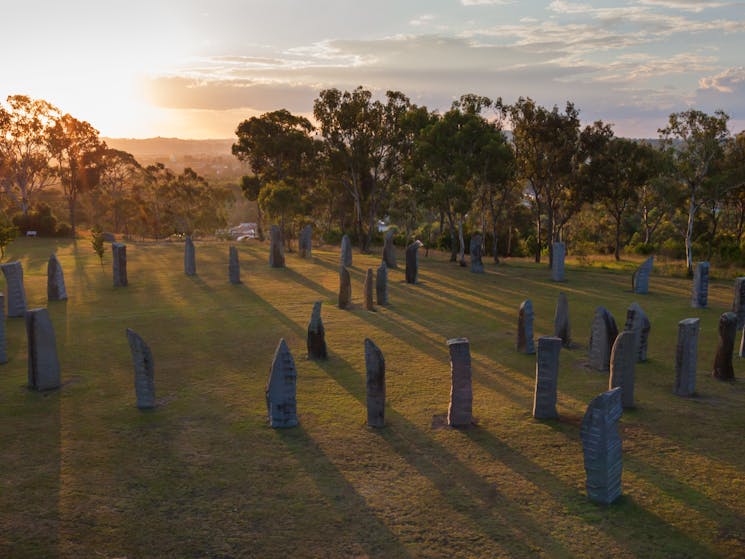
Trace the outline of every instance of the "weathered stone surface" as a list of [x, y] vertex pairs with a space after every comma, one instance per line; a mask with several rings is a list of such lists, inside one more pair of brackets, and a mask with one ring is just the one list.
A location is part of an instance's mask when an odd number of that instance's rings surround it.
[[338, 307], [341, 309], [348, 309], [351, 305], [351, 279], [349, 271], [342, 265], [340, 268], [340, 281], [338, 303]]
[[709, 271], [709, 262], [698, 262], [695, 268], [692, 287], [691, 304], [692, 308], [703, 308], [707, 307], [708, 299]]
[[366, 380], [367, 410], [368, 419], [367, 424], [371, 427], [384, 427], [385, 423], [384, 419], [385, 399], [386, 395], [385, 376], [385, 362], [384, 357], [381, 351], [371, 340], [366, 338], [364, 342], [365, 348]]
[[57, 353], [55, 333], [47, 309], [40, 308], [30, 310], [25, 313], [25, 318], [28, 346], [28, 386], [33, 389], [40, 390], [57, 389], [60, 385], [60, 367]]
[[116, 242], [112, 244], [112, 255], [113, 283], [114, 287], [123, 287], [128, 285], [127, 270], [127, 261], [126, 244]]
[[293, 427], [298, 425], [296, 401], [296, 389], [297, 375], [294, 360], [284, 339], [281, 339], [276, 349], [270, 371], [269, 380], [266, 387], [266, 399], [269, 422], [272, 428], [284, 428]]
[[24, 317], [27, 309], [27, 305], [23, 277], [23, 269], [20, 260], [0, 265], [6, 280], [7, 290], [7, 317]]
[[240, 271], [240, 266], [238, 252], [236, 246], [229, 246], [229, 280], [231, 284], [241, 284]]
[[364, 293], [364, 301], [365, 309], [369, 311], [375, 311], [374, 304], [373, 294], [374, 292], [374, 279], [373, 272], [372, 268], [368, 268], [365, 279], [363, 287]]
[[154, 362], [152, 353], [149, 347], [140, 336], [131, 329], [127, 328], [126, 333], [132, 358], [134, 369], [134, 383], [137, 403], [137, 407], [141, 409], [155, 408]]
[[375, 285], [376, 291], [376, 299], [378, 305], [388, 305], [387, 273], [387, 266], [385, 262], [382, 262], [380, 266], [377, 268]]
[[312, 258], [312, 227], [309, 223], [302, 228], [299, 239], [299, 256], [302, 258]]
[[307, 330], [307, 350], [309, 359], [327, 359], [327, 348], [325, 340], [325, 331], [321, 315], [322, 300], [314, 303], [314, 304], [309, 324]]
[[382, 259], [388, 268], [397, 269], [397, 260], [394, 242], [393, 243], [394, 231], [390, 229], [385, 235]]
[[535, 353], [534, 334], [533, 324], [534, 320], [534, 314], [531, 300], [528, 299], [522, 302], [519, 309], [516, 346], [518, 352], [530, 354]]
[[451, 369], [451, 383], [450, 402], [448, 412], [448, 424], [454, 427], [466, 427], [472, 424], [472, 381], [470, 347], [468, 338], [455, 338], [447, 341], [450, 353]]
[[571, 345], [571, 334], [569, 314], [568, 303], [565, 293], [559, 292], [554, 319], [554, 336], [562, 339], [562, 346], [569, 348]]
[[584, 464], [587, 478], [586, 485], [588, 496], [592, 501], [603, 504], [609, 504], [615, 501], [621, 494], [622, 458], [622, 446], [617, 424], [623, 412], [621, 401], [621, 388], [616, 388], [598, 396], [589, 404], [581, 425], [581, 438], [583, 446]]
[[186, 236], [184, 248], [184, 271], [185, 275], [189, 276], [193, 276], [197, 273], [195, 253], [195, 247], [191, 236]]
[[688, 318], [678, 322], [678, 332], [676, 352], [674, 393], [679, 396], [689, 397], [695, 394], [697, 361], [698, 338], [700, 329], [700, 318]]
[[482, 247], [483, 237], [479, 234], [473, 234], [470, 240], [469, 253], [470, 251], [470, 271], [473, 273], [483, 273], [484, 269], [482, 259]]
[[639, 294], [647, 294], [649, 290], [649, 279], [653, 266], [653, 261], [654, 257], [651, 256], [643, 262], [637, 269], [632, 276], [632, 292]]
[[551, 278], [553, 282], [561, 282], [565, 281], [565, 265], [566, 245], [562, 242], [554, 242], [552, 245], [552, 255]]
[[418, 249], [424, 244], [420, 241], [416, 240], [409, 245], [406, 250], [406, 272], [405, 270], [406, 283], [415, 284], [417, 283], [418, 271]]
[[638, 304], [634, 301], [627, 310], [627, 315], [624, 330], [628, 330], [633, 331], [636, 335], [636, 358], [638, 362], [643, 362], [647, 360], [647, 355], [649, 335], [651, 328], [651, 324], [647, 316]]
[[613, 344], [618, 334], [617, 324], [609, 311], [601, 306], [596, 308], [594, 318], [592, 323], [589, 344], [589, 350], [588, 354], [590, 367], [600, 371], [608, 371], [610, 366], [610, 356]]
[[5, 315], [4, 298], [4, 294], [0, 293], [0, 364], [6, 363], [8, 362], [7, 351], [7, 343], [5, 323]]
[[270, 231], [270, 248], [269, 261], [270, 267], [277, 268], [281, 268], [285, 267], [284, 246], [283, 246], [281, 230], [278, 225], [272, 225]]
[[718, 345], [713, 367], [712, 376], [720, 380], [735, 380], [733, 365], [733, 352], [736, 333], [737, 319], [737, 315], [731, 311], [721, 314], [718, 327], [719, 337]]
[[349, 237], [345, 234], [342, 238], [341, 244], [340, 255], [340, 264], [345, 267], [352, 266], [353, 259], [352, 254], [352, 245]]
[[67, 300], [67, 295], [63, 271], [59, 261], [54, 253], [49, 258], [47, 270], [47, 290], [48, 300], [52, 301]]
[[634, 388], [636, 356], [636, 345], [637, 335], [634, 331], [625, 330], [617, 336], [612, 349], [610, 361], [609, 390], [618, 387], [622, 388], [622, 394], [621, 399], [623, 408], [634, 408]]
[[543, 336], [538, 339], [538, 343], [536, 367], [536, 376], [534, 392], [533, 417], [540, 419], [558, 418], [558, 414], [556, 409], [559, 363], [559, 358], [562, 342], [562, 338]]
[[736, 277], [734, 285], [734, 298], [732, 312], [735, 312], [737, 316], [737, 329], [742, 329], [745, 324], [745, 277]]

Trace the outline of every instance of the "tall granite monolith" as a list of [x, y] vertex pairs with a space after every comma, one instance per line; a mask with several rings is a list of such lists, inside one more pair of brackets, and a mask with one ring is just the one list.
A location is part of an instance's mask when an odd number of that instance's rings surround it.
[[623, 390], [621, 399], [623, 408], [634, 408], [634, 388], [636, 356], [636, 345], [637, 333], [626, 330], [618, 334], [612, 348], [610, 359], [609, 389], [619, 387]]
[[552, 245], [551, 279], [555, 282], [561, 282], [565, 281], [565, 267], [566, 245], [562, 242], [554, 242]]
[[342, 238], [341, 242], [340, 255], [340, 264], [345, 267], [349, 267], [352, 266], [353, 259], [352, 246], [349, 236], [345, 234]]
[[26, 311], [25, 318], [28, 346], [28, 387], [39, 391], [60, 388], [60, 368], [57, 351], [55, 333], [46, 307]]
[[136, 406], [141, 409], [147, 409], [155, 407], [154, 363], [152, 353], [149, 347], [139, 335], [131, 329], [127, 328], [126, 333], [134, 367], [134, 381], [136, 397]]
[[114, 287], [124, 287], [128, 285], [127, 268], [127, 259], [126, 244], [117, 242], [112, 243], [112, 259], [113, 281]]
[[649, 290], [649, 280], [652, 270], [654, 257], [651, 256], [643, 262], [632, 275], [632, 292], [639, 294], [648, 294]]
[[451, 383], [450, 402], [448, 412], [448, 425], [455, 427], [466, 427], [472, 425], [472, 381], [470, 347], [468, 338], [454, 338], [447, 341], [450, 353], [451, 371]]
[[185, 240], [184, 249], [184, 271], [185, 275], [189, 276], [193, 276], [197, 274], [195, 251], [195, 247], [191, 236], [187, 235]]
[[56, 301], [67, 300], [68, 297], [66, 291], [63, 271], [60, 263], [55, 254], [52, 254], [49, 259], [47, 269], [47, 295], [49, 301]]
[[241, 283], [239, 258], [238, 254], [237, 247], [233, 246], [229, 246], [229, 261], [228, 265], [229, 277], [229, 282], [232, 284], [239, 284]]
[[284, 249], [281, 231], [278, 225], [272, 225], [270, 231], [270, 246], [269, 263], [271, 268], [281, 268], [285, 267], [285, 262]]
[[338, 307], [341, 309], [348, 309], [351, 305], [351, 279], [349, 271], [342, 265], [339, 272], [340, 283], [339, 284]]
[[696, 380], [698, 339], [700, 328], [700, 318], [688, 318], [678, 322], [678, 332], [675, 362], [675, 382], [673, 391], [677, 396], [689, 397], [695, 395]]
[[18, 317], [24, 317], [27, 309], [26, 297], [23, 276], [23, 269], [20, 261], [15, 261], [0, 265], [6, 280], [7, 290], [7, 315], [9, 318]]
[[531, 300], [527, 299], [521, 303], [519, 310], [517, 332], [516, 347], [518, 352], [530, 354], [535, 353], [534, 334], [533, 324], [534, 320], [534, 314]]
[[636, 358], [638, 362], [645, 362], [647, 359], [648, 342], [651, 329], [651, 324], [647, 316], [639, 305], [634, 301], [627, 310], [627, 315], [624, 330], [628, 330], [633, 331], [636, 335]]
[[554, 320], [554, 336], [560, 338], [562, 341], [562, 345], [567, 348], [571, 347], [571, 333], [568, 303], [565, 293], [560, 292], [558, 296]]
[[4, 294], [0, 293], [0, 364], [8, 363], [7, 350], [7, 343], [6, 334], [5, 319]]
[[280, 339], [274, 355], [266, 388], [266, 400], [269, 423], [272, 428], [285, 428], [298, 426], [296, 399], [296, 391], [297, 375], [294, 360], [284, 339]]
[[534, 390], [533, 417], [540, 419], [558, 418], [558, 413], [556, 408], [559, 364], [559, 357], [562, 344], [561, 338], [544, 336], [538, 339], [536, 366], [536, 377]]
[[731, 381], [735, 379], [733, 365], [733, 352], [736, 333], [737, 321], [737, 315], [731, 311], [721, 314], [718, 327], [719, 339], [712, 372], [712, 376], [719, 380]]
[[618, 430], [618, 422], [623, 412], [621, 401], [621, 388], [615, 388], [598, 396], [589, 404], [581, 425], [581, 437], [583, 448], [587, 493], [591, 501], [603, 504], [612, 504], [621, 494], [622, 458], [622, 445]]
[[475, 234], [471, 236], [469, 248], [470, 256], [470, 271], [473, 273], [484, 273], [484, 268], [482, 260], [482, 246], [483, 238], [481, 234]]
[[389, 230], [385, 235], [382, 259], [388, 268], [397, 269], [397, 260], [394, 242], [393, 240], [394, 234], [394, 230]]
[[387, 266], [384, 260], [377, 269], [376, 274], [375, 288], [376, 290], [376, 298], [377, 304], [383, 306], [388, 304], [387, 274]]
[[708, 301], [709, 269], [709, 262], [698, 262], [694, 271], [694, 276], [692, 285], [691, 304], [692, 308], [706, 308]]
[[369, 311], [374, 311], [374, 277], [372, 268], [368, 268], [364, 282], [363, 286], [364, 294], [364, 301], [365, 309]]
[[314, 304], [307, 330], [307, 350], [309, 359], [327, 359], [327, 348], [325, 340], [325, 331], [321, 315], [322, 300], [314, 303]]
[[737, 316], [737, 330], [742, 329], [745, 324], [745, 277], [736, 277], [734, 285], [734, 298], [732, 312], [735, 312]]
[[615, 320], [609, 311], [600, 305], [596, 308], [591, 328], [588, 355], [590, 367], [596, 370], [603, 371], [608, 371], [610, 367], [610, 356], [613, 344], [618, 334], [618, 329]]
[[302, 258], [312, 258], [312, 227], [309, 223], [302, 228], [299, 239], [299, 256]]
[[371, 340], [366, 338], [364, 342], [365, 350], [366, 379], [367, 421], [369, 427], [384, 427], [385, 424], [384, 417], [386, 390], [385, 379], [385, 362], [384, 357], [381, 351]]
[[418, 273], [418, 249], [424, 244], [420, 241], [416, 240], [409, 245], [406, 250], [406, 268], [405, 275], [406, 283], [415, 284], [417, 283]]

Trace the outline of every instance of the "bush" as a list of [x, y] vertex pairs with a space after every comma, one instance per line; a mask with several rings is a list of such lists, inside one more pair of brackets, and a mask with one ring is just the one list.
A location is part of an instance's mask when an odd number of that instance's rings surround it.
[[21, 234], [25, 235], [29, 231], [36, 231], [38, 236], [51, 237], [55, 236], [60, 237], [71, 235], [71, 229], [69, 225], [65, 224], [59, 224], [50, 207], [45, 204], [41, 204], [30, 210], [25, 216], [22, 212], [17, 214], [12, 219], [13, 224], [17, 227]]
[[642, 255], [644, 256], [648, 256], [654, 253], [656, 248], [654, 244], [650, 243], [640, 243], [630, 247], [632, 251], [636, 254]]
[[334, 245], [339, 245], [344, 234], [338, 229], [334, 228], [323, 232], [322, 239], [325, 244]]
[[664, 241], [660, 247], [660, 251], [665, 257], [676, 259], [681, 259], [685, 258], [685, 246], [683, 241], [675, 238], [669, 238]]

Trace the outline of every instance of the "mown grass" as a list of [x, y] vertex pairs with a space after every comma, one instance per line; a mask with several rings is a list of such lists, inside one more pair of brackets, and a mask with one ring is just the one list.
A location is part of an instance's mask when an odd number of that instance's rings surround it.
[[[338, 249], [317, 249], [311, 261], [288, 255], [286, 269], [269, 269], [266, 245], [240, 244], [243, 285], [227, 283], [228, 243], [197, 242], [198, 276], [184, 276], [182, 244], [128, 243], [129, 287], [113, 289], [109, 251], [103, 270], [87, 242], [18, 239], [10, 248], [8, 258], [23, 261], [29, 307], [46, 306], [46, 261], [55, 247], [65, 272], [69, 301], [48, 303], [56, 331], [64, 386], [58, 391], [40, 394], [26, 390], [26, 344], [23, 320], [6, 320], [10, 363], [0, 366], [0, 557], [739, 557], [745, 554], [745, 382], [720, 383], [708, 376], [716, 346], [718, 316], [732, 305], [732, 281], [716, 280], [711, 283], [708, 310], [690, 309], [689, 279], [652, 276], [649, 296], [631, 294], [629, 271], [568, 266], [566, 284], [551, 283], [545, 265], [513, 260], [475, 276], [437, 253], [420, 259], [420, 285], [405, 285], [403, 269], [389, 271], [391, 305], [372, 314], [362, 308], [362, 284], [367, 267], [378, 266], [379, 256], [353, 255], [353, 310], [336, 309]], [[607, 375], [587, 369], [585, 348], [594, 308], [603, 303], [622, 325], [628, 305], [637, 299], [652, 321], [648, 362], [637, 365], [636, 410], [625, 412], [620, 425], [624, 448], [623, 497], [610, 508], [587, 501], [579, 428], [588, 401], [607, 388]], [[576, 349], [562, 350], [559, 386], [559, 421], [538, 421], [530, 417], [536, 357], [515, 353], [517, 307], [528, 296], [534, 303], [536, 336], [551, 334], [556, 295], [567, 292]], [[274, 431], [267, 426], [264, 388], [276, 343], [285, 337], [298, 367], [299, 428]], [[467, 431], [441, 427], [450, 389], [447, 338], [462, 336], [471, 339], [476, 427]], [[671, 394], [678, 320], [700, 316], [698, 398], [682, 399]], [[363, 339], [371, 337], [385, 354], [387, 369], [387, 427], [376, 431], [366, 426]], [[149, 412], [135, 409], [132, 366], [125, 334], [127, 326], [141, 334], [154, 352], [159, 407]], [[305, 358], [305, 333], [312, 303], [321, 299], [330, 357], [325, 363]], [[745, 361], [735, 358], [736, 375], [745, 376]]]

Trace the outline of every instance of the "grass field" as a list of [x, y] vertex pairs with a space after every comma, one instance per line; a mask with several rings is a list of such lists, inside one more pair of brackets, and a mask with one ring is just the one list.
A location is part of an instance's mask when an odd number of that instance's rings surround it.
[[[228, 243], [196, 242], [198, 276], [184, 276], [182, 244], [128, 243], [129, 287], [113, 289], [109, 246], [102, 269], [88, 242], [18, 239], [10, 248], [6, 260], [22, 260], [29, 307], [46, 306], [46, 262], [55, 246], [64, 271], [70, 301], [48, 304], [56, 332], [64, 386], [58, 391], [37, 394], [26, 389], [26, 343], [23, 319], [6, 320], [9, 362], [0, 367], [0, 557], [536, 557], [745, 557], [745, 382], [720, 383], [709, 376], [716, 346], [718, 317], [732, 305], [732, 280], [711, 281], [708, 310], [690, 309], [690, 280], [652, 275], [649, 296], [630, 293], [630, 272], [568, 266], [566, 284], [552, 284], [546, 265], [511, 260], [478, 276], [450, 263], [441, 253], [420, 258], [420, 285], [405, 285], [403, 268], [389, 271], [390, 306], [371, 313], [362, 309], [362, 284], [367, 267], [377, 267], [380, 257], [354, 254], [352, 311], [336, 309], [338, 249], [315, 250], [312, 261], [287, 255], [287, 269], [269, 269], [267, 245], [240, 244], [243, 285], [227, 283]], [[627, 411], [619, 423], [624, 448], [623, 497], [610, 508], [587, 501], [579, 425], [588, 402], [607, 388], [608, 376], [586, 368], [586, 345], [594, 307], [606, 305], [622, 328], [627, 306], [636, 299], [652, 320], [648, 362], [636, 366], [636, 410]], [[518, 354], [514, 349], [519, 302], [533, 300], [536, 336], [551, 334], [557, 292], [567, 292], [576, 349], [562, 350], [557, 421], [537, 421], [531, 415], [536, 356]], [[267, 426], [264, 390], [274, 349], [284, 336], [297, 365], [299, 428], [274, 431]], [[475, 428], [459, 431], [442, 426], [449, 400], [450, 376], [446, 339], [462, 335], [472, 342]], [[672, 394], [677, 321], [700, 316], [698, 398], [682, 399]], [[376, 431], [366, 426], [363, 340], [368, 336], [384, 351], [387, 367], [387, 427]], [[134, 406], [133, 371], [125, 333], [127, 326], [139, 333], [153, 350], [159, 407], [142, 412]], [[321, 299], [330, 357], [325, 363], [305, 359], [305, 335], [312, 303]], [[736, 376], [745, 378], [745, 360], [735, 357]]]

